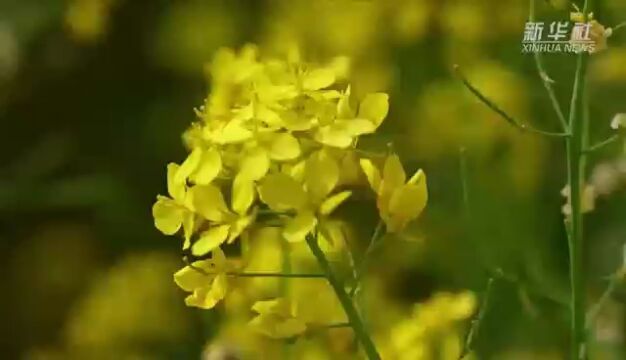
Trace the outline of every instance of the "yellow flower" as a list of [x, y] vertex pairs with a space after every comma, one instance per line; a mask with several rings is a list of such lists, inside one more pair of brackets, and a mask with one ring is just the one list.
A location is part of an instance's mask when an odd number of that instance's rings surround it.
[[195, 148], [181, 165], [176, 174], [174, 180], [178, 184], [186, 184], [187, 178], [196, 184], [200, 184], [204, 185], [209, 184], [217, 177], [221, 170], [222, 166], [221, 157], [219, 151], [214, 148], [204, 149], [199, 147]]
[[194, 222], [194, 218], [193, 209], [188, 194], [185, 182], [181, 182], [175, 181], [180, 169], [177, 164], [171, 163], [167, 165], [167, 186], [170, 197], [158, 195], [157, 200], [152, 208], [152, 212], [156, 228], [166, 235], [174, 235], [181, 227], [184, 227], [185, 239], [189, 239], [193, 230]]
[[109, 24], [111, 12], [117, 4], [117, 0], [73, 0], [69, 2], [65, 15], [65, 21], [70, 33], [77, 41], [86, 42], [94, 42], [101, 39], [105, 34]]
[[304, 240], [306, 235], [313, 231], [318, 223], [318, 218], [322, 218], [330, 214], [351, 195], [351, 191], [344, 191], [331, 195], [339, 180], [339, 168], [336, 162], [326, 151], [322, 150], [313, 154], [304, 162], [291, 169], [292, 174], [282, 173], [271, 174], [266, 177], [259, 188], [260, 199], [273, 210], [278, 212], [295, 211], [296, 215], [292, 218], [288, 219], [283, 230], [283, 235], [289, 242], [298, 242]]
[[212, 259], [197, 261], [183, 268], [174, 274], [174, 280], [179, 287], [184, 290], [192, 293], [185, 298], [186, 305], [205, 309], [211, 309], [225, 297], [228, 288], [227, 271], [229, 267], [226, 257], [220, 248], [215, 248], [212, 252]]
[[[391, 347], [390, 352], [396, 356], [387, 355], [389, 357], [402, 360], [427, 360], [436, 358], [447, 359], [458, 359], [462, 349], [461, 338], [454, 328], [457, 322], [467, 319], [474, 313], [476, 306], [476, 299], [473, 293], [467, 291], [456, 294], [446, 293], [438, 293], [424, 303], [416, 304], [411, 318], [400, 322], [391, 331], [389, 337]], [[440, 354], [440, 358], [435, 355]]]
[[243, 233], [252, 223], [256, 216], [255, 212], [249, 213], [249, 210], [253, 203], [256, 195], [253, 181], [245, 176], [237, 176], [232, 183], [231, 210], [227, 206], [220, 189], [213, 184], [205, 185], [196, 185], [189, 190], [194, 208], [202, 218], [209, 221], [209, 228], [200, 234], [198, 239], [191, 246], [191, 253], [195, 256], [201, 256], [216, 249], [225, 242], [231, 243]]
[[387, 115], [388, 111], [388, 95], [384, 93], [372, 93], [365, 96], [360, 105], [358, 113], [353, 110], [350, 105], [350, 88], [348, 88], [341, 96], [336, 106], [336, 113], [334, 117], [321, 125], [315, 134], [315, 139], [325, 145], [341, 148], [346, 148], [350, 146], [358, 136], [365, 134], [373, 133], [381, 124]]
[[250, 321], [249, 325], [256, 331], [266, 336], [277, 339], [282, 338], [289, 338], [306, 332], [306, 325], [302, 320], [297, 317], [297, 310], [295, 304], [284, 298], [279, 298], [271, 300], [263, 301], [258, 301], [251, 307], [258, 315]]
[[425, 207], [428, 199], [426, 177], [423, 171], [419, 170], [405, 183], [406, 179], [406, 175], [401, 163], [397, 155], [392, 155], [386, 158], [383, 170], [382, 177], [380, 172], [369, 159], [361, 159], [360, 162], [362, 169], [366, 176], [371, 187], [377, 193], [377, 205], [381, 217], [385, 223], [389, 232], [399, 232], [403, 230], [409, 222], [417, 218], [421, 213]]

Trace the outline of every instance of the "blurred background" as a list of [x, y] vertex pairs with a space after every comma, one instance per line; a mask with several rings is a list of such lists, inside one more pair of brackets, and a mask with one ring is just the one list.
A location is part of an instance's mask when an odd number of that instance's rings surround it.
[[[422, 167], [429, 176], [430, 200], [426, 213], [400, 241], [385, 245], [371, 271], [378, 274], [378, 289], [402, 305], [423, 301], [436, 292], [469, 289], [480, 295], [494, 272], [505, 273], [508, 280], [496, 281], [475, 350], [477, 359], [563, 359], [568, 338], [567, 285], [567, 249], [561, 211], [566, 199], [560, 194], [566, 180], [563, 143], [516, 132], [473, 98], [451, 74], [452, 64], [459, 64], [474, 83], [511, 114], [544, 129], [557, 131], [559, 124], [546, 97], [531, 55], [521, 55], [521, 42], [528, 13], [528, 0], [448, 0], [272, 1], [0, 0], [0, 271], [2, 275], [0, 303], [0, 358], [12, 359], [197, 359], [219, 327], [220, 312], [185, 308], [182, 294], [172, 282], [172, 273], [182, 265], [178, 241], [162, 236], [154, 227], [150, 210], [157, 194], [165, 192], [165, 164], [185, 158], [181, 134], [194, 118], [193, 108], [201, 104], [208, 91], [205, 64], [222, 45], [237, 48], [252, 41], [266, 51], [297, 42], [306, 58], [322, 62], [341, 54], [351, 58], [353, 92], [389, 91], [391, 112], [380, 133], [366, 145], [379, 150], [391, 141], [410, 172]], [[626, 241], [626, 154], [616, 145], [589, 158], [589, 179], [596, 193], [594, 210], [587, 215], [585, 254], [588, 270], [587, 295], [596, 300], [606, 285], [606, 277], [622, 265], [622, 246]], [[609, 41], [609, 50], [593, 55], [590, 67], [591, 139], [602, 139], [610, 134], [609, 122], [616, 113], [626, 112], [626, 31], [618, 32]], [[594, 359], [623, 359], [625, 355], [624, 291], [617, 291], [602, 313], [593, 332], [590, 353]], [[545, 62], [563, 108], [568, 103], [574, 66], [572, 54], [546, 55]], [[626, 20], [626, 1], [596, 0], [596, 17], [608, 27]], [[572, 5], [566, 0], [537, 1], [540, 21], [567, 20]], [[463, 203], [461, 168], [465, 168], [468, 203]], [[367, 235], [373, 213], [360, 218]], [[344, 358], [327, 354], [309, 359]]]

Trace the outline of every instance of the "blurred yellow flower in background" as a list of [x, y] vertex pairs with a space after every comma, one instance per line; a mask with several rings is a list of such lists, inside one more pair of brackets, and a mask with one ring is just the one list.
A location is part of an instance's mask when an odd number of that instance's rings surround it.
[[119, 0], [71, 0], [68, 5], [65, 15], [65, 21], [71, 36], [78, 41], [88, 43], [100, 40], [106, 33], [109, 25], [110, 17], [110, 13], [117, 4]]
[[104, 274], [83, 299], [78, 302], [70, 314], [66, 325], [64, 351], [73, 358], [91, 358], [97, 354], [119, 355], [124, 358], [129, 355], [148, 356], [154, 350], [144, 344], [172, 344], [183, 340], [189, 330], [190, 323], [184, 311], [184, 307], [179, 307], [178, 294], [170, 287], [164, 286], [163, 277], [171, 273], [176, 264], [176, 257], [161, 253], [149, 253], [129, 256]]
[[468, 291], [455, 294], [451, 293], [437, 293], [425, 302], [416, 304], [411, 318], [402, 321], [393, 327], [389, 335], [389, 349], [385, 359], [428, 360], [433, 359], [454, 360], [459, 358], [462, 350], [462, 338], [457, 327], [460, 322], [470, 317], [476, 309], [477, 303], [474, 294]]

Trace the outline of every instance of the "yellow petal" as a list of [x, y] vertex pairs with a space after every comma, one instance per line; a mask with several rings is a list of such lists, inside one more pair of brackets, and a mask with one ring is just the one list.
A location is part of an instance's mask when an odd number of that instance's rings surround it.
[[205, 274], [198, 270], [202, 268], [202, 264], [208, 263], [207, 259], [202, 261], [194, 262], [193, 267], [187, 266], [177, 271], [174, 275], [174, 280], [177, 285], [182, 289], [189, 292], [194, 291], [196, 288], [206, 286], [210, 278], [210, 275]]
[[226, 239], [229, 233], [230, 225], [218, 225], [220, 226], [215, 226], [202, 233], [200, 237], [191, 247], [191, 251], [194, 256], [202, 256], [213, 250], [221, 245]]
[[174, 182], [178, 184], [184, 184], [191, 174], [195, 171], [199, 164], [202, 157], [203, 151], [199, 148], [195, 148], [188, 156], [185, 160], [181, 165], [175, 175]]
[[215, 269], [220, 270], [218, 271], [223, 271], [226, 269], [227, 263], [227, 259], [224, 253], [220, 247], [214, 249], [212, 253], [212, 257], [210, 261], [212, 265], [214, 265]]
[[367, 95], [363, 100], [360, 105], [358, 114], [359, 118], [364, 118], [373, 121], [377, 128], [380, 125], [387, 115], [389, 107], [388, 100], [388, 95], [384, 93], [373, 93]]
[[350, 134], [345, 127], [333, 125], [321, 126], [315, 134], [315, 140], [325, 145], [340, 148], [346, 148], [350, 146], [353, 142], [353, 138]]
[[203, 152], [198, 165], [195, 171], [191, 176], [191, 179], [197, 184], [206, 185], [212, 182], [217, 176], [221, 170], [222, 166], [221, 157], [219, 151], [215, 149], [210, 149]]
[[224, 221], [228, 217], [229, 212], [221, 192], [219, 188], [213, 185], [196, 185], [189, 190], [189, 191], [194, 207], [198, 213], [208, 220], [218, 222]]
[[325, 220], [325, 221], [320, 223], [319, 227], [320, 233], [320, 246], [325, 253], [336, 252], [340, 251], [342, 247], [346, 244], [346, 239], [343, 227], [343, 223], [340, 221]]
[[426, 181], [425, 172], [424, 174], [423, 170], [419, 169], [420, 170], [416, 171], [414, 175], [408, 180], [407, 184], [418, 184], [422, 182], [422, 181]]
[[252, 309], [255, 313], [268, 315], [269, 314], [278, 315], [286, 317], [291, 316], [291, 304], [287, 299], [283, 298], [277, 298], [269, 300], [258, 301], [253, 304]]
[[399, 232], [405, 227], [408, 222], [418, 217], [426, 206], [428, 196], [425, 182], [422, 182], [421, 185], [416, 185], [406, 184], [395, 190], [392, 195], [389, 202], [389, 216], [392, 220], [392, 224], [388, 224], [389, 228], [389, 232]]
[[213, 280], [210, 287], [204, 287], [195, 289], [192, 295], [189, 295], [185, 300], [186, 305], [206, 309], [211, 309], [217, 305], [225, 296], [227, 289], [227, 280], [225, 274], [217, 274]]
[[314, 119], [303, 115], [295, 111], [286, 111], [282, 116], [282, 121], [285, 123], [283, 124], [285, 128], [291, 131], [304, 131], [308, 130], [312, 128], [314, 124]]
[[[343, 126], [349, 134], [353, 137], [359, 136], [364, 134], [373, 133], [376, 129], [375, 124], [370, 120], [362, 118], [354, 118], [356, 119], [342, 120], [340, 125]], [[341, 120], [337, 120], [338, 123]]]
[[241, 215], [245, 215], [250, 207], [254, 201], [255, 197], [255, 192], [254, 185], [253, 181], [246, 177], [240, 174], [234, 178], [232, 189], [232, 209], [237, 213]]
[[276, 173], [265, 177], [259, 189], [259, 194], [262, 201], [274, 210], [278, 211], [294, 209], [299, 209], [304, 205], [307, 199], [301, 184], [288, 175], [283, 173]]
[[169, 163], [167, 166], [167, 186], [169, 195], [178, 202], [181, 203], [184, 201], [185, 195], [185, 182], [180, 183], [175, 181], [176, 176], [179, 172], [180, 166], [174, 163]]
[[299, 319], [291, 318], [284, 319], [279, 317], [259, 315], [250, 321], [249, 325], [256, 331], [263, 335], [274, 339], [289, 338], [302, 334], [306, 331], [306, 324]]
[[211, 290], [209, 295], [213, 300], [218, 301], [222, 300], [225, 296], [228, 289], [228, 285], [227, 276], [225, 273], [221, 273], [217, 275], [214, 280], [213, 279]]
[[396, 154], [388, 156], [385, 162], [383, 170], [383, 178], [384, 186], [390, 188], [395, 188], [400, 186], [404, 184], [406, 179], [406, 175], [403, 168], [399, 158]]
[[260, 179], [264, 177], [268, 170], [270, 165], [270, 161], [266, 150], [260, 147], [255, 147], [247, 152], [242, 159], [240, 165], [239, 175], [243, 176], [251, 180], [255, 181]]
[[276, 127], [282, 125], [282, 121], [280, 115], [276, 112], [263, 105], [258, 105], [256, 111], [256, 118], [261, 121], [270, 126]]
[[476, 296], [472, 292], [468, 291], [464, 291], [456, 295], [451, 307], [449, 315], [455, 319], [460, 320], [470, 317], [474, 312], [476, 310], [477, 304]]
[[348, 119], [353, 118], [355, 114], [351, 106], [350, 101], [350, 94], [351, 90], [349, 85], [346, 90], [342, 96], [339, 100], [337, 104], [337, 118]]
[[271, 142], [269, 149], [269, 155], [271, 159], [279, 161], [293, 160], [299, 156], [301, 152], [300, 145], [298, 141], [294, 136], [289, 133], [279, 133], [274, 136]]
[[333, 71], [329, 69], [316, 69], [305, 74], [303, 81], [303, 88], [307, 90], [317, 90], [328, 87], [334, 83], [335, 79], [335, 75]]
[[190, 245], [191, 236], [195, 230], [195, 214], [190, 211], [186, 211], [183, 217], [182, 225], [184, 232], [184, 239], [183, 250], [187, 249]]
[[180, 206], [170, 199], [162, 196], [158, 196], [156, 201], [152, 208], [152, 213], [154, 220], [155, 227], [163, 233], [167, 235], [173, 235], [179, 230], [182, 224], [185, 213], [185, 209]]
[[372, 162], [370, 159], [360, 159], [359, 161], [361, 168], [367, 179], [372, 189], [376, 192], [378, 192], [380, 186], [381, 178], [380, 172]]
[[249, 139], [253, 136], [253, 133], [245, 127], [241, 121], [232, 120], [223, 127], [220, 132], [216, 133], [214, 140], [219, 143], [222, 144], [240, 143]]
[[295, 164], [289, 165], [288, 165], [284, 171], [297, 181], [299, 182], [303, 182], [304, 181], [306, 160], [302, 160]]
[[255, 214], [252, 215], [241, 217], [236, 220], [231, 225], [231, 227], [227, 241], [229, 243], [231, 243], [242, 234], [245, 229], [253, 222], [255, 218]]
[[314, 203], [319, 204], [335, 187], [339, 179], [339, 168], [335, 160], [324, 151], [318, 151], [318, 152], [310, 156], [306, 163], [305, 172], [305, 185], [310, 198]]
[[343, 191], [331, 196], [324, 200], [324, 201], [321, 205], [319, 210], [320, 214], [325, 215], [329, 215], [339, 206], [346, 200], [351, 196], [352, 192], [350, 191]]
[[312, 212], [308, 211], [304, 211], [299, 213], [295, 218], [291, 219], [287, 222], [283, 231], [283, 235], [286, 240], [290, 242], [300, 242], [305, 240], [306, 235], [310, 233], [315, 227], [317, 223], [317, 219]]

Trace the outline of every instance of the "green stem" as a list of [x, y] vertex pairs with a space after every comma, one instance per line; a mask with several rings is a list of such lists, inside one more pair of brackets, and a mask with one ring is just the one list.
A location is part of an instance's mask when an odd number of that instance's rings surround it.
[[471, 322], [471, 326], [467, 334], [464, 347], [458, 359], [461, 360], [472, 351], [482, 323], [483, 321], [489, 305], [489, 300], [492, 290], [494, 278], [492, 277], [488, 279], [487, 284], [482, 300], [479, 310], [475, 317]]
[[[584, 142], [587, 137], [586, 133], [584, 104], [585, 88], [585, 77], [588, 59], [588, 54], [582, 53], [578, 56], [569, 116], [569, 126], [571, 133], [571, 137], [567, 139], [568, 182], [570, 190], [571, 216], [568, 223], [570, 235], [568, 239], [569, 251], [569, 269], [571, 293], [571, 345], [570, 352], [572, 360], [580, 360], [584, 358], [585, 330], [584, 278], [582, 251], [583, 241], [583, 222], [581, 198], [584, 181]], [[588, 14], [587, 1], [583, 13]]]
[[312, 253], [317, 260], [320, 266], [325, 273], [328, 281], [335, 293], [342, 307], [355, 334], [355, 336], [361, 344], [366, 355], [369, 360], [380, 360], [381, 358], [372, 340], [366, 330], [363, 322], [352, 300], [346, 292], [343, 283], [335, 274], [328, 260], [319, 245], [316, 237], [310, 234], [306, 236], [306, 241]]

